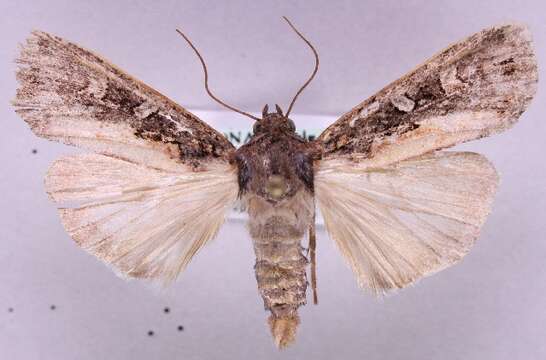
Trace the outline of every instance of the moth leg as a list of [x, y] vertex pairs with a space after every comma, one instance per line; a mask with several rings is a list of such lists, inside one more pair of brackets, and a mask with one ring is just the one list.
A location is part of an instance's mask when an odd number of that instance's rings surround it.
[[316, 242], [315, 215], [313, 215], [312, 223], [309, 229], [309, 247], [308, 249], [310, 257], [311, 265], [311, 285], [313, 293], [313, 302], [316, 306], [318, 303], [317, 287], [316, 264]]

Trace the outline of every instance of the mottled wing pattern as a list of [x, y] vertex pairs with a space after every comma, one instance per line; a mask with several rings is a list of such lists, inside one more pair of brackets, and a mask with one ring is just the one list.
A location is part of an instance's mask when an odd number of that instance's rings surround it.
[[344, 115], [319, 136], [316, 143], [323, 149], [323, 159], [318, 162], [315, 183], [318, 204], [324, 216], [328, 231], [355, 272], [360, 283], [378, 292], [402, 287], [425, 275], [449, 266], [464, 256], [476, 238], [489, 210], [498, 179], [491, 164], [481, 155], [466, 153], [435, 153], [436, 150], [503, 131], [513, 125], [535, 95], [537, 83], [537, 66], [527, 28], [517, 25], [503, 25], [484, 30], [444, 50], [408, 74], [388, 86]]
[[529, 33], [526, 28], [518, 25], [503, 25], [484, 30], [444, 50], [405, 76], [389, 85], [345, 114], [319, 136], [318, 141], [323, 148], [325, 157], [346, 156], [359, 159], [371, 165], [383, 165], [415, 156], [502, 131], [513, 125], [535, 95], [537, 84], [537, 67]]
[[44, 32], [34, 31], [23, 47], [17, 62], [20, 66], [16, 76], [21, 85], [13, 102], [17, 112], [30, 126], [33, 132], [38, 136], [85, 148], [100, 153], [132, 161], [145, 163], [150, 166], [161, 169], [176, 170], [181, 162], [198, 166], [204, 161], [212, 159], [226, 159], [234, 148], [224, 136], [213, 129], [186, 110], [148, 86], [126, 74], [100, 57], [74, 44]]
[[53, 164], [46, 178], [46, 188], [52, 199], [59, 204], [63, 226], [78, 245], [114, 267], [118, 273], [130, 277], [161, 279], [166, 282], [173, 281], [195, 253], [217, 233], [227, 211], [234, 204], [238, 192], [236, 170], [229, 162], [233, 147], [226, 138], [183, 108], [94, 54], [76, 45], [49, 34], [35, 31], [22, 48], [17, 75], [20, 85], [14, 103], [16, 110], [38, 136], [90, 150], [94, 153], [63, 157]]
[[361, 286], [366, 286], [379, 293], [403, 287], [426, 275], [433, 273], [454, 264], [466, 254], [478, 236], [480, 228], [488, 215], [497, 185], [498, 178], [494, 168], [483, 156], [474, 153], [458, 152], [437, 152], [427, 154], [383, 167], [371, 169], [360, 163], [355, 163], [347, 159], [330, 159], [321, 162], [316, 174], [316, 196], [328, 232], [353, 270]]
[[99, 154], [81, 154], [61, 158], [52, 165], [46, 178], [46, 190], [55, 202], [68, 205], [59, 209], [64, 227], [78, 245], [112, 266], [121, 274], [129, 277], [161, 279], [166, 282], [173, 281], [200, 248], [215, 236], [224, 219], [225, 215], [237, 198], [238, 190], [235, 170], [228, 164], [220, 162], [209, 163], [204, 171], [169, 172]]

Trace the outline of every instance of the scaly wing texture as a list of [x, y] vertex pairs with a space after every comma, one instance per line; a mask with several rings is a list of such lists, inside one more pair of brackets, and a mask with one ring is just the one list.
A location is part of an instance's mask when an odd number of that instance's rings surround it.
[[52, 165], [46, 178], [46, 188], [54, 202], [74, 204], [78, 206], [60, 208], [60, 214], [64, 227], [77, 244], [113, 267], [121, 274], [129, 277], [162, 279], [166, 282], [173, 281], [200, 248], [215, 236], [224, 219], [226, 212], [235, 202], [238, 192], [236, 172], [230, 165], [220, 162], [210, 163], [205, 171], [168, 172], [110, 157], [96, 154], [83, 154], [61, 158]]
[[537, 67], [529, 33], [526, 28], [518, 25], [503, 25], [484, 30], [444, 50], [408, 74], [391, 84], [344, 115], [321, 134], [317, 141], [322, 146], [325, 158], [343, 156], [356, 158], [372, 166], [381, 166], [474, 139], [502, 131], [513, 125], [535, 95], [537, 84]]
[[17, 75], [20, 84], [14, 103], [16, 110], [38, 136], [91, 150], [92, 154], [78, 155], [61, 158], [53, 164], [46, 178], [46, 187], [53, 200], [71, 205], [60, 209], [60, 216], [67, 231], [77, 244], [112, 266], [120, 273], [130, 277], [162, 279], [167, 282], [174, 280], [191, 258], [205, 243], [213, 238], [224, 220], [224, 214], [237, 197], [237, 181], [234, 167], [229, 164], [229, 157], [234, 149], [227, 139], [186, 110], [91, 52], [61, 38], [35, 30], [22, 48]]
[[380, 168], [369, 168], [365, 164], [352, 162], [347, 159], [335, 159], [322, 161], [315, 177], [316, 195], [328, 232], [355, 273], [361, 286], [366, 286], [379, 293], [406, 286], [425, 275], [433, 273], [454, 264], [466, 254], [478, 236], [480, 228], [488, 215], [498, 180], [495, 170], [485, 157], [475, 153], [457, 152], [437, 152], [406, 160]]
[[188, 163], [197, 168], [203, 162], [213, 159], [226, 159], [234, 148], [226, 138], [183, 108], [146, 85], [128, 75], [98, 56], [72, 43], [44, 32], [34, 31], [25, 44], [17, 61], [19, 68], [16, 76], [21, 85], [13, 102], [17, 111], [38, 136], [85, 148], [95, 152], [145, 164], [155, 168], [176, 171], [181, 163]]

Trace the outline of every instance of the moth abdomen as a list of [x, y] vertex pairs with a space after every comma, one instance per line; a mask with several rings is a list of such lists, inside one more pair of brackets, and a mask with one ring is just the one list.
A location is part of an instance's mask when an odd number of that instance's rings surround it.
[[265, 309], [271, 312], [268, 322], [275, 342], [280, 347], [285, 347], [294, 341], [297, 327], [299, 323], [298, 308], [306, 303], [307, 278], [306, 271], [308, 260], [304, 254], [304, 249], [301, 244], [305, 232], [311, 222], [314, 211], [313, 196], [307, 191], [302, 189], [293, 196], [277, 203], [273, 203], [257, 195], [247, 194], [245, 198], [249, 215], [249, 231], [253, 241], [256, 256], [255, 273], [259, 291], [264, 303]]
[[303, 255], [298, 242], [294, 248], [297, 252], [298, 259], [290, 261], [278, 262], [273, 261], [263, 258], [257, 260], [255, 267], [257, 281], [259, 289], [264, 301], [265, 308], [275, 313], [273, 307], [281, 305], [288, 305], [293, 306], [295, 311], [300, 306], [306, 304], [306, 299], [305, 295], [307, 286], [306, 272], [307, 260]]
[[256, 255], [255, 273], [259, 291], [264, 301], [264, 308], [272, 313], [268, 320], [275, 343], [280, 347], [285, 347], [294, 341], [297, 327], [299, 323], [299, 317], [297, 311], [299, 307], [306, 304], [306, 292], [307, 286], [306, 267], [308, 262], [302, 251], [299, 238], [285, 240], [281, 240], [282, 245], [278, 246], [278, 240], [273, 239], [268, 243], [255, 239], [254, 244]]

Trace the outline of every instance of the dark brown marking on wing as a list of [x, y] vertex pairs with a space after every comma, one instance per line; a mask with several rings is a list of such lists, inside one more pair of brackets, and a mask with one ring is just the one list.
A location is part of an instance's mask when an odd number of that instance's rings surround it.
[[[505, 25], [484, 30], [462, 41], [451, 46], [405, 76], [389, 85], [344, 115], [321, 134], [317, 141], [324, 149], [324, 156], [356, 154], [372, 157], [375, 146], [386, 141], [396, 141], [397, 137], [419, 128], [421, 121], [436, 116], [443, 116], [461, 111], [496, 111], [499, 117], [506, 119], [506, 125], [491, 132], [498, 132], [513, 124], [525, 109], [536, 91], [537, 69], [531, 43], [525, 28], [515, 25]], [[485, 132], [478, 137], [490, 135]]]
[[[32, 36], [28, 39], [17, 62], [21, 65], [17, 73], [17, 78], [21, 84], [14, 102], [18, 112], [34, 129], [42, 119], [59, 116], [83, 117], [106, 123], [121, 123], [131, 126], [136, 137], [155, 142], [175, 144], [179, 150], [178, 156], [181, 161], [197, 165], [200, 161], [215, 158], [228, 159], [234, 148], [225, 137], [192, 114], [155, 90], [128, 75], [98, 56], [74, 44], [55, 36], [40, 32], [33, 32]], [[50, 93], [52, 97], [43, 97]]]

